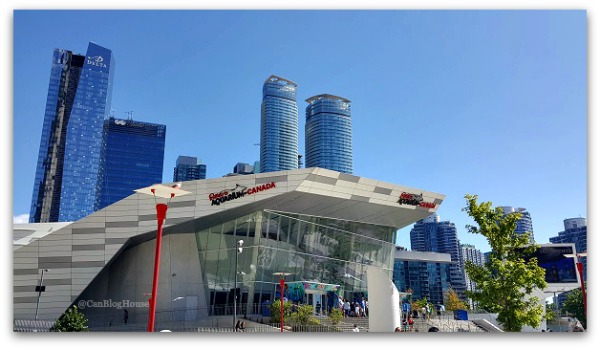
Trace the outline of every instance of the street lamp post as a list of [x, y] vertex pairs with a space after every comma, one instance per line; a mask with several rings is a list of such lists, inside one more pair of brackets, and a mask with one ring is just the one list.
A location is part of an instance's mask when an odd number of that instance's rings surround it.
[[237, 286], [238, 264], [238, 255], [242, 253], [243, 249], [242, 246], [244, 242], [244, 240], [239, 240], [238, 242], [237, 240], [237, 245], [235, 261], [235, 266], [234, 287], [234, 303], [233, 314], [234, 312], [233, 321], [233, 328], [234, 332], [236, 331], [237, 313]]
[[36, 321], [38, 318], [38, 312], [41, 293], [45, 291], [45, 286], [43, 286], [43, 282], [44, 272], [48, 272], [50, 270], [46, 269], [41, 269], [41, 273], [40, 282], [39, 286], [36, 286], [36, 290], [38, 293], [37, 301], [36, 305], [35, 318]]
[[[154, 268], [153, 275], [152, 292], [149, 304], [149, 314], [147, 332], [154, 332], [155, 317], [157, 297], [157, 290], [159, 275], [160, 256], [161, 248], [163, 224], [167, 213], [168, 204], [173, 197], [185, 195], [191, 193], [180, 189], [182, 183], [177, 183], [172, 186], [166, 186], [161, 184], [157, 184], [147, 187], [134, 190], [138, 193], [152, 195], [154, 198], [156, 205], [157, 229], [157, 233]], [[156, 203], [156, 197], [169, 199], [168, 203]]]
[[580, 260], [581, 257], [586, 257], [588, 253], [584, 252], [582, 253], [568, 254], [564, 254], [565, 257], [574, 258], [575, 258], [576, 265], [577, 269], [580, 279], [580, 284], [582, 292], [583, 300], [584, 311], [584, 315], [587, 319], [587, 306], [586, 293], [583, 272], [583, 264]]
[[280, 328], [280, 332], [284, 331], [284, 294], [285, 276], [290, 274], [292, 273], [282, 272], [276, 272], [272, 274], [275, 275], [279, 275], [280, 277]]

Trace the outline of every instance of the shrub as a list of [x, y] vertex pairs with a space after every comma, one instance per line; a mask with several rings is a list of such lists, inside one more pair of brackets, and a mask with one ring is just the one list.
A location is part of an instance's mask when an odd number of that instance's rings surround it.
[[54, 332], [89, 332], [88, 321], [83, 314], [79, 312], [77, 307], [75, 304], [60, 316], [56, 321], [50, 330]]

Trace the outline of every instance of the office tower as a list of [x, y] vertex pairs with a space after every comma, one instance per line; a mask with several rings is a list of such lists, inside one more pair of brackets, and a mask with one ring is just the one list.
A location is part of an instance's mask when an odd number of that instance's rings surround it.
[[506, 215], [512, 213], [520, 213], [521, 217], [517, 223], [517, 228], [516, 226], [515, 232], [520, 235], [526, 232], [530, 232], [530, 243], [535, 243], [533, 232], [532, 221], [530, 213], [524, 208], [517, 208], [509, 206], [501, 206], [505, 216]]
[[[564, 227], [564, 231], [559, 232], [557, 236], [548, 238], [551, 243], [574, 243], [575, 247], [576, 253], [580, 253], [587, 252], [587, 222], [586, 218], [572, 218], [563, 220]], [[583, 265], [583, 269], [584, 281], [587, 281], [587, 257], [581, 257], [581, 261]]]
[[85, 56], [63, 49], [55, 49], [53, 55], [48, 92], [30, 211], [30, 222], [35, 223], [42, 222], [75, 221], [97, 210], [99, 203], [99, 195], [102, 178], [101, 157], [104, 120], [110, 110], [115, 64], [111, 50], [90, 42]]
[[306, 108], [305, 147], [306, 156], [305, 160], [307, 168], [314, 167], [320, 167], [344, 173], [353, 174], [352, 137], [351, 112], [350, 100], [344, 98], [327, 94], [317, 95], [306, 100], [309, 104]]
[[111, 116], [104, 122], [104, 129], [105, 139], [103, 149], [103, 181], [101, 190], [99, 210], [134, 193], [134, 190], [162, 182], [166, 129], [166, 125], [130, 120], [117, 119]]
[[435, 305], [440, 304], [444, 304], [444, 298], [451, 284], [451, 267], [452, 263], [450, 254], [444, 253], [409, 251], [396, 247], [394, 258], [393, 281], [397, 289], [402, 292], [412, 291], [412, 299], [414, 300], [426, 298]]
[[240, 162], [235, 165], [233, 169], [233, 173], [241, 175], [253, 174], [254, 172], [254, 168], [251, 164], [243, 163]]
[[447, 221], [440, 221], [439, 215], [434, 214], [426, 218], [418, 221], [413, 227], [410, 232], [411, 250], [416, 251], [446, 253], [450, 254], [453, 263], [450, 267], [451, 279], [451, 288], [453, 288], [462, 300], [466, 300], [466, 283], [464, 277], [464, 273], [461, 267], [461, 255], [460, 242], [457, 236], [457, 231], [454, 223]]
[[243, 175], [254, 174], [255, 167], [254, 166], [247, 163], [238, 162], [233, 168], [233, 172], [228, 173], [223, 177], [238, 176]]
[[462, 258], [461, 263], [461, 268], [463, 271], [466, 285], [466, 289], [470, 291], [475, 291], [476, 287], [475, 283], [470, 279], [466, 271], [465, 267], [466, 261], [470, 261], [476, 265], [483, 266], [485, 261], [483, 253], [473, 245], [465, 244], [461, 244], [461, 254]]
[[193, 180], [206, 179], [206, 164], [202, 164], [200, 160], [195, 157], [187, 156], [179, 156], [176, 161], [176, 165], [174, 169], [173, 182], [188, 181]]
[[298, 169], [298, 112], [296, 100], [296, 92], [297, 84], [292, 81], [273, 75], [264, 82], [263, 89], [263, 98], [261, 108], [261, 127], [260, 150], [260, 173], [268, 172]]

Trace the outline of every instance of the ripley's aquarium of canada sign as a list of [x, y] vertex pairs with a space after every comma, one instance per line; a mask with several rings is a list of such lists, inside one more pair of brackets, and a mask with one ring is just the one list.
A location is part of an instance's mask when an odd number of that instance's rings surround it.
[[418, 195], [405, 192], [402, 192], [398, 201], [399, 204], [403, 204], [410, 205], [427, 208], [435, 208], [436, 204], [432, 202], [427, 202], [423, 201], [423, 197], [422, 193]]
[[275, 182], [271, 182], [250, 188], [236, 184], [236, 187], [232, 189], [227, 189], [217, 193], [213, 193], [209, 194], [209, 199], [211, 202], [211, 206], [218, 205], [224, 202], [231, 201], [243, 197], [247, 195], [251, 195], [259, 192], [275, 188]]

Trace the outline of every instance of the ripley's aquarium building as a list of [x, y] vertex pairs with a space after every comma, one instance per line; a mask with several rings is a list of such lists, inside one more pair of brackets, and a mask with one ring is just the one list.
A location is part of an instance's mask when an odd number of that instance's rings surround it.
[[[363, 295], [368, 297], [366, 268], [375, 267], [392, 278], [397, 230], [433, 214], [445, 198], [445, 195], [320, 168], [306, 168], [293, 170], [183, 182], [181, 189], [190, 193], [170, 199], [163, 231], [156, 313], [156, 329], [174, 321], [181, 321], [199, 326], [212, 323], [216, 317], [230, 315], [226, 326], [231, 326], [234, 296], [237, 292], [237, 313], [246, 316], [264, 313], [266, 304], [279, 299], [279, 273], [285, 273], [285, 295], [290, 301], [333, 307], [338, 294], [350, 300]], [[130, 196], [74, 222], [14, 224], [14, 310], [14, 319], [55, 320], [72, 305], [78, 305], [89, 320], [90, 328], [106, 328], [123, 322], [123, 308], [127, 308], [129, 324], [146, 324], [148, 317], [148, 301], [151, 295], [157, 231], [156, 204], [169, 201], [133, 191]], [[238, 240], [244, 240], [242, 252], [236, 256]]]

